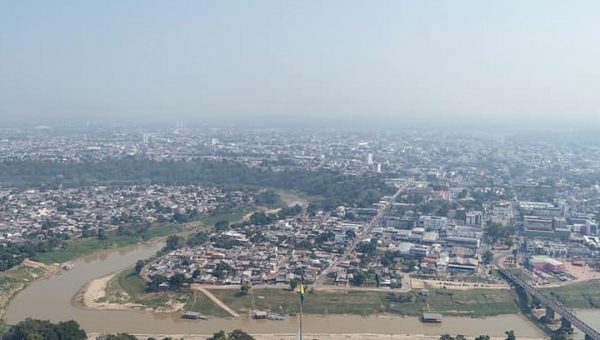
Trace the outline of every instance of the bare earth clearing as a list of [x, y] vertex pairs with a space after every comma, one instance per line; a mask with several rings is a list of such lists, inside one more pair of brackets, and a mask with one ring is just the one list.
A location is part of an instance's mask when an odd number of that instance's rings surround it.
[[22, 264], [29, 267], [42, 269], [48, 272], [48, 274], [55, 273], [61, 270], [59, 267], [54, 265], [47, 265], [43, 263], [39, 262], [33, 261], [27, 258], [23, 260]]

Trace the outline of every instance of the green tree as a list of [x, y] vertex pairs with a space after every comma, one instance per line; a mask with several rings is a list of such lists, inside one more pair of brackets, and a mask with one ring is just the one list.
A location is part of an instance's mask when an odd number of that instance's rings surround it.
[[219, 220], [221, 221], [217, 221], [214, 225], [216, 231], [219, 232], [226, 230], [229, 228], [229, 222], [226, 220]]
[[489, 250], [488, 250], [482, 255], [482, 259], [484, 264], [491, 264], [493, 260], [493, 253]]
[[187, 282], [185, 275], [181, 273], [176, 273], [170, 277], [168, 281], [169, 285], [172, 290], [179, 290], [182, 288], [183, 284]]
[[505, 242], [513, 237], [515, 232], [515, 228], [512, 224], [508, 225], [503, 225], [502, 223], [489, 221], [486, 224], [485, 236], [487, 240], [490, 244], [495, 244], [499, 242]]
[[87, 335], [84, 330], [82, 330], [80, 326], [77, 322], [73, 320], [63, 322], [59, 322], [56, 326], [56, 333], [59, 339], [64, 340], [68, 339], [72, 340], [79, 339], [86, 339]]
[[216, 266], [213, 273], [217, 278], [221, 280], [225, 278], [228, 274], [232, 274], [235, 272], [233, 268], [228, 264], [224, 262], [219, 262]]
[[510, 331], [505, 331], [506, 336], [506, 340], [516, 340], [516, 336], [513, 330], [508, 330]]
[[419, 263], [415, 260], [409, 260], [407, 264], [407, 271], [410, 272], [414, 271], [418, 264]]
[[486, 335], [480, 335], [476, 337], [475, 336], [474, 340], [490, 340], [490, 336]]
[[227, 334], [222, 330], [218, 331], [219, 332], [214, 333], [212, 337], [207, 338], [207, 340], [255, 340], [252, 336], [245, 332], [239, 329], [236, 329], [231, 332]]
[[290, 285], [290, 290], [293, 291], [295, 290], [299, 283], [300, 282], [296, 279], [292, 279], [291, 281], [290, 279], [289, 287]]
[[246, 283], [245, 283], [240, 286], [240, 293], [243, 295], [247, 295], [251, 288], [250, 284]]
[[172, 235], [167, 238], [167, 239], [165, 247], [165, 250], [170, 251], [172, 251], [180, 248], [183, 247], [184, 243], [184, 239], [181, 237], [176, 235]]
[[228, 336], [227, 335], [223, 330], [217, 331], [219, 332], [214, 333], [212, 337], [207, 338], [207, 340], [228, 340]]
[[29, 318], [11, 327], [8, 332], [2, 335], [2, 338], [6, 340], [30, 340], [36, 339], [42, 340], [46, 339], [59, 340], [87, 340], [87, 335], [77, 322], [72, 320], [58, 323], [56, 324], [46, 320], [38, 320]]
[[350, 229], [349, 229], [345, 231], [345, 234], [348, 239], [354, 239], [356, 236], [356, 234], [354, 230]]
[[236, 329], [229, 333], [228, 338], [230, 340], [254, 340], [254, 338], [252, 336], [245, 332], [239, 329]]
[[190, 247], [198, 246], [203, 244], [209, 241], [210, 240], [209, 235], [205, 232], [197, 232], [197, 233], [190, 235], [186, 241], [186, 245]]
[[143, 268], [145, 264], [146, 263], [142, 260], [138, 260], [136, 263], [135, 267], [135, 271], [138, 275], [140, 273]]
[[442, 334], [439, 339], [440, 340], [454, 340], [456, 339], [452, 336], [448, 334]]
[[159, 290], [159, 286], [163, 283], [168, 282], [168, 278], [164, 276], [159, 274], [156, 274], [151, 277], [151, 281], [147, 283], [147, 290], [151, 292], [155, 292]]
[[362, 286], [366, 284], [367, 280], [367, 276], [363, 272], [359, 272], [355, 274], [354, 274], [352, 279], [351, 282], [353, 285], [358, 286]]
[[97, 238], [100, 240], [106, 240], [107, 238], [106, 232], [104, 228], [100, 228], [98, 229]]

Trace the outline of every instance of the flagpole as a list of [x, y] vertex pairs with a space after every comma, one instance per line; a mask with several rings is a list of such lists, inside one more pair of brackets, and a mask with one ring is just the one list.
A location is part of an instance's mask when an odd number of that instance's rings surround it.
[[[300, 303], [300, 324], [299, 335], [300, 340], [303, 340], [303, 305], [301, 300]], [[302, 297], [299, 298], [302, 299]]]
[[299, 322], [300, 320], [299, 331], [297, 336], [297, 340], [303, 340], [303, 305], [305, 297], [304, 296], [305, 292], [303, 282], [303, 277], [301, 277], [300, 282], [299, 307], [300, 317]]

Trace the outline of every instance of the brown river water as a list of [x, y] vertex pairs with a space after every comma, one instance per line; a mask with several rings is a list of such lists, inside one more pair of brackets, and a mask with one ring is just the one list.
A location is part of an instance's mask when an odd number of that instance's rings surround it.
[[[149, 258], [161, 248], [163, 244], [151, 244], [106, 251], [77, 260], [73, 270], [35, 282], [21, 292], [11, 301], [4, 318], [8, 323], [16, 323], [28, 317], [55, 321], [73, 319], [79, 322], [86, 331], [92, 333], [105, 332], [114, 332], [176, 334], [209, 334], [222, 329], [228, 331], [238, 328], [256, 334], [296, 333], [298, 327], [298, 318], [289, 317], [282, 321], [253, 320], [245, 317], [236, 319], [184, 320], [175, 314], [156, 314], [152, 312], [87, 310], [76, 307], [73, 302], [75, 294], [87, 283], [95, 279], [126, 268], [134, 264], [137, 260]], [[505, 330], [514, 330], [518, 336], [529, 337], [542, 337], [541, 331], [522, 316], [518, 315], [507, 315], [477, 319], [461, 317], [445, 317], [442, 324], [424, 324], [414, 317], [404, 317], [389, 315], [367, 317], [352, 315], [305, 315], [303, 321], [305, 333], [367, 333], [390, 334], [421, 334], [434, 335], [447, 333], [451, 334], [503, 336]], [[596, 311], [579, 311], [578, 315], [595, 326], [600, 326], [600, 313]]]

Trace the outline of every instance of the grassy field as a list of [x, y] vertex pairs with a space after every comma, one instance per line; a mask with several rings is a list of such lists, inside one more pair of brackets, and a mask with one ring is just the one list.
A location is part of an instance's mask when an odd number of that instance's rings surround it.
[[0, 314], [4, 313], [5, 309], [12, 298], [16, 293], [25, 288], [28, 284], [46, 273], [45, 270], [38, 268], [34, 268], [21, 265], [4, 272], [0, 273]]
[[[417, 292], [405, 293], [397, 293], [378, 291], [316, 291], [307, 294], [304, 309], [305, 313], [322, 314], [350, 314], [367, 315], [377, 313], [391, 313], [405, 315], [417, 315], [424, 311], [434, 311], [449, 315], [462, 315], [476, 317], [515, 313], [519, 311], [513, 292], [506, 290], [482, 290], [448, 291], [444, 290], [430, 291], [429, 296], [421, 296]], [[241, 297], [237, 290], [214, 290], [210, 291], [237, 312], [245, 313], [253, 308], [286, 313], [298, 313], [298, 293], [293, 293], [283, 289], [257, 289], [252, 293]]]
[[[142, 242], [141, 236], [129, 235], [108, 235], [107, 240], [100, 240], [96, 238], [82, 238], [71, 240], [66, 242], [66, 248], [37, 255], [34, 260], [48, 264], [57, 263], [61, 263], [102, 250], [127, 246]], [[154, 227], [150, 229], [147, 235], [148, 240], [178, 233], [182, 230], [182, 226], [169, 224]]]
[[184, 309], [187, 311], [191, 311], [198, 312], [202, 314], [217, 317], [221, 317], [225, 318], [230, 316], [228, 313], [218, 306], [201, 292], [195, 291], [190, 294], [189, 300]]
[[572, 308], [600, 308], [600, 297], [597, 292], [600, 292], [600, 281], [591, 281], [573, 284], [556, 288], [550, 288], [542, 289], [543, 292], [554, 295], [559, 300], [567, 307]]

